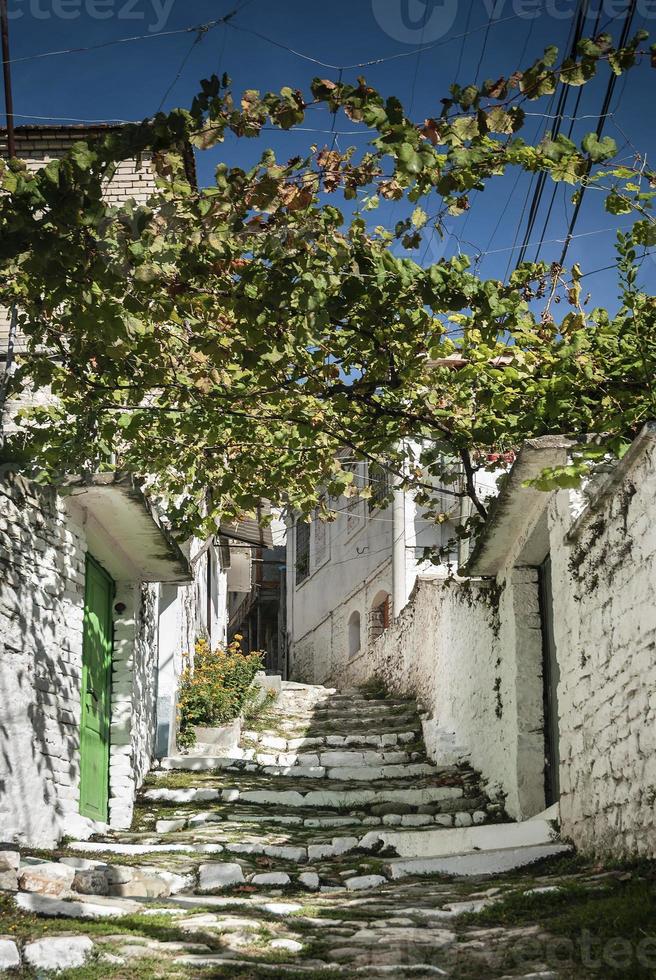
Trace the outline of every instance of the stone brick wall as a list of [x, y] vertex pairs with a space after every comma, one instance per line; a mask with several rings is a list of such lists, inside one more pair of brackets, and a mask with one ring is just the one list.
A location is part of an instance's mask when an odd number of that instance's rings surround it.
[[[50, 488], [42, 488], [10, 473], [0, 480], [0, 837], [33, 846], [53, 846], [63, 834], [85, 838], [102, 827], [79, 814], [81, 685], [85, 583], [86, 534], [70, 507]], [[158, 628], [158, 586], [118, 582], [114, 605], [123, 604], [126, 610], [114, 614], [110, 764], [110, 826], [118, 828], [130, 826], [134, 797], [153, 759], [156, 727]]]
[[115, 828], [129, 828], [132, 818], [134, 797], [150, 767], [153, 758], [156, 732], [157, 694], [157, 660], [158, 586], [121, 583], [117, 586], [116, 603], [125, 605], [125, 612], [114, 615], [114, 647], [112, 673], [112, 717], [110, 759], [110, 825]]
[[32, 844], [51, 844], [63, 833], [89, 833], [93, 826], [78, 814], [80, 690], [86, 547], [83, 529], [76, 525], [54, 492], [36, 487], [16, 475], [0, 480], [0, 825], [2, 838], [16, 837]]
[[[519, 791], [518, 768], [522, 763], [523, 742], [528, 733], [520, 715], [517, 673], [511, 649], [514, 638], [508, 610], [509, 595], [499, 594], [491, 582], [420, 577], [410, 601], [394, 624], [359, 657], [345, 667], [332, 679], [342, 687], [357, 685], [375, 676], [383, 680], [392, 692], [416, 697], [429, 717], [424, 733], [429, 754], [438, 762], [446, 740], [466, 751], [474, 767], [482, 773], [490, 796], [504, 796], [508, 812], [518, 818], [533, 801], [526, 801], [526, 787]], [[533, 812], [540, 810], [544, 797], [538, 797]]]
[[550, 531], [556, 583], [556, 642], [561, 673], [559, 691], [561, 762], [561, 819], [564, 832], [582, 849], [600, 854], [656, 856], [656, 448], [653, 437], [644, 439], [642, 450], [624, 469], [621, 480], [583, 514], [566, 544], [555, 550], [570, 527], [568, 509], [561, 495], [550, 507]]
[[[18, 156], [33, 173], [53, 160], [62, 157], [75, 142], [97, 139], [108, 132], [107, 127], [82, 126], [60, 127], [18, 127], [16, 135]], [[140, 160], [120, 161], [112, 180], [107, 185], [105, 198], [109, 204], [121, 204], [131, 197], [139, 204], [144, 204], [155, 190], [155, 165], [151, 155], [145, 153]], [[9, 331], [9, 316], [7, 311], [0, 308], [0, 362], [5, 358]], [[6, 139], [4, 133], [0, 138], [0, 157], [7, 156]], [[15, 353], [24, 348], [24, 340], [20, 335], [16, 338]]]

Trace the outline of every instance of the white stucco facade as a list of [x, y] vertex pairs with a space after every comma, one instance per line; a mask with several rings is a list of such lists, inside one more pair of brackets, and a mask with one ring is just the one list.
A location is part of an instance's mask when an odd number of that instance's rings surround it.
[[[339, 672], [358, 652], [366, 647], [370, 638], [393, 620], [395, 589], [401, 606], [406, 604], [420, 570], [432, 567], [423, 560], [423, 548], [447, 545], [453, 533], [453, 524], [436, 525], [427, 519], [410, 494], [390, 490], [390, 499], [381, 506], [372, 506], [368, 498], [341, 498], [330, 506], [335, 518], [326, 524], [315, 515], [309, 526], [290, 521], [287, 537], [287, 590], [288, 675], [295, 680], [320, 683]], [[306, 575], [300, 570], [298, 533], [308, 535]], [[366, 464], [360, 464], [359, 485], [367, 485]], [[379, 611], [387, 601], [387, 613]]]
[[177, 694], [180, 678], [187, 656], [192, 658], [196, 639], [203, 637], [209, 640], [213, 647], [222, 646], [226, 643], [228, 622], [226, 548], [217, 547], [213, 541], [204, 542], [192, 538], [187, 547], [194, 581], [184, 585], [161, 585], [159, 591], [158, 620], [157, 717], [156, 753], [159, 758], [176, 753], [176, 712]]

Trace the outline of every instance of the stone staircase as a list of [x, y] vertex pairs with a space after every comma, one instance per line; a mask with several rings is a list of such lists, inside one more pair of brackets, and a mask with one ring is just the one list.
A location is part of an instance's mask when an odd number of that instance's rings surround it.
[[[24, 857], [19, 870], [20, 891], [15, 900], [25, 913], [86, 918], [165, 914], [179, 930], [222, 937], [220, 953], [213, 942], [201, 949], [184, 950], [175, 961], [190, 968], [235, 961], [243, 948], [252, 957], [252, 920], [226, 926], [226, 911], [248, 909], [262, 928], [274, 919], [288, 920], [284, 929], [274, 928], [269, 951], [293, 957], [316, 948], [316, 936], [309, 945], [288, 917], [301, 914], [310, 901], [331, 900], [334, 920], [343, 923], [344, 909], [353, 902], [364, 916], [370, 901], [386, 908], [413, 909], [412, 922], [448, 917], [455, 913], [443, 907], [445, 894], [455, 901], [443, 875], [477, 876], [497, 874], [564, 851], [549, 822], [503, 823], [503, 812], [481, 790], [478, 775], [464, 759], [440, 765], [427, 760], [417, 706], [407, 699], [377, 699], [299, 684], [283, 683], [282, 694], [257, 729], [244, 732], [239, 748], [228, 755], [188, 755], [168, 759], [147, 779], [131, 831], [69, 843], [56, 863]], [[367, 928], [378, 944], [381, 940], [373, 904]], [[340, 956], [318, 961], [318, 967], [335, 968]], [[262, 976], [269, 969], [259, 955]]]

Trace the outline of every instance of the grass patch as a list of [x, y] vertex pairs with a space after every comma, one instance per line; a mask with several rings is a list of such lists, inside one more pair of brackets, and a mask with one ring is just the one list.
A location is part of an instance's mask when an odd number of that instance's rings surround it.
[[653, 865], [648, 869], [649, 877], [632, 876], [626, 880], [621, 876], [587, 882], [561, 884], [558, 891], [526, 895], [525, 891], [512, 891], [495, 904], [479, 913], [463, 918], [469, 925], [513, 928], [537, 924], [558, 941], [537, 939], [528, 941], [552, 969], [557, 969], [559, 976], [601, 976], [615, 980], [647, 980], [656, 976], [656, 871]]
[[385, 700], [392, 696], [384, 680], [379, 677], [375, 676], [370, 679], [359, 686], [358, 690], [362, 697], [368, 700]]

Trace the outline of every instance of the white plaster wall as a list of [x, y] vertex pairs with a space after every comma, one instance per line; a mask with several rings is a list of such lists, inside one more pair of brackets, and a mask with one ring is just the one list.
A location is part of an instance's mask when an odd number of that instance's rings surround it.
[[358, 612], [360, 616], [361, 650], [368, 645], [369, 614], [376, 598], [382, 591], [390, 595], [392, 588], [392, 567], [389, 558], [363, 581], [357, 583], [350, 593], [342, 595], [338, 604], [312, 629], [294, 643], [291, 653], [290, 672], [294, 680], [309, 683], [321, 683], [344, 670], [352, 659], [349, 650], [348, 622], [353, 612]]
[[[346, 625], [353, 610], [360, 611], [363, 646], [367, 641], [369, 618], [375, 597], [381, 591], [392, 594], [393, 513], [391, 504], [370, 513], [367, 500], [360, 501], [347, 513], [348, 502], [345, 497], [334, 503], [335, 521], [324, 525], [326, 544], [318, 561], [317, 536], [321, 529], [318, 519], [312, 521], [310, 535], [310, 575], [300, 584], [296, 584], [296, 526], [289, 526], [287, 533], [287, 617], [290, 675], [293, 679], [319, 683], [334, 673], [349, 658]], [[434, 567], [422, 560], [423, 548], [443, 545], [453, 533], [453, 524], [438, 526], [425, 519], [424, 510], [417, 507], [411, 495], [405, 494], [403, 538], [405, 555], [405, 573], [404, 594], [407, 602], [419, 573]]]
[[[161, 585], [159, 596], [158, 645], [156, 725], [156, 755], [160, 758], [175, 752], [177, 691], [186, 656], [193, 658], [195, 639], [208, 634], [207, 613], [207, 551], [204, 542], [194, 538], [188, 545], [195, 581], [185, 586]], [[226, 643], [228, 622], [227, 595], [227, 571], [221, 567], [221, 551], [210, 544], [213, 571], [210, 627], [213, 647]]]

